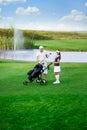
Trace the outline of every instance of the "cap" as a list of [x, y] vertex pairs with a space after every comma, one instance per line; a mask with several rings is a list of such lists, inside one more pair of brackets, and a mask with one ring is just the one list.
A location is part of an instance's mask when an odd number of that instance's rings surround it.
[[43, 49], [43, 46], [39, 46], [39, 49]]
[[55, 51], [58, 53], [61, 51], [57, 50]]

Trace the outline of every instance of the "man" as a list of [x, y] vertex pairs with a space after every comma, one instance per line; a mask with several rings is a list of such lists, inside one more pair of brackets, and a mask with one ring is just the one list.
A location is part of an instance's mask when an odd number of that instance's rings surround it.
[[[41, 46], [40, 45], [39, 50], [36, 55], [36, 59], [39, 63], [43, 65], [43, 68], [46, 68], [47, 66], [46, 58], [48, 58], [48, 56], [45, 52], [43, 46]], [[47, 69], [43, 72], [44, 76], [44, 80], [46, 80], [47, 70]]]

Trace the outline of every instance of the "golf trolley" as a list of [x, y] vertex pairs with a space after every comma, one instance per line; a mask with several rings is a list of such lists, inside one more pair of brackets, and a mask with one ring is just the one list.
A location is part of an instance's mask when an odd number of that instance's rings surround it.
[[35, 65], [34, 69], [30, 70], [27, 74], [28, 78], [28, 80], [24, 81], [23, 84], [26, 85], [30, 82], [31, 84], [35, 79], [36, 81], [36, 82], [42, 85], [45, 85], [46, 84], [46, 80], [42, 79], [41, 74], [42, 76], [42, 74], [46, 69], [50, 69], [49, 68], [52, 63], [53, 62], [49, 63], [47, 67], [43, 68], [43, 65], [39, 63], [36, 65]]

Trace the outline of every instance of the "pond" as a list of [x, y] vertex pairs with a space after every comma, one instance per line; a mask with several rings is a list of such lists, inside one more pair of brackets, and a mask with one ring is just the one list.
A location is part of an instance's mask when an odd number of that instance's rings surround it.
[[[35, 58], [37, 57], [35, 57], [38, 50], [37, 49], [33, 49], [31, 50], [22, 50], [18, 51], [20, 50], [10, 51], [0, 51], [0, 58], [3, 59], [11, 59], [16, 60], [31, 61], [35, 61]], [[62, 59], [61, 57], [61, 62], [87, 62], [87, 52], [65, 52], [61, 51], [61, 55]], [[46, 60], [49, 61], [54, 61], [55, 53], [55, 51], [50, 51], [48, 50], [46, 51], [48, 54], [51, 53], [53, 54]]]

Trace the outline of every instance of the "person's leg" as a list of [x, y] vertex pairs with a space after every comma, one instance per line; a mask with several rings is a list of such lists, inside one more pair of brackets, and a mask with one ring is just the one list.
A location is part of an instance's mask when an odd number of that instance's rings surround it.
[[56, 80], [56, 81], [52, 83], [56, 84], [60, 83], [59, 78], [60, 66], [54, 66], [54, 73]]
[[[46, 69], [43, 74], [44, 76], [44, 80], [46, 80], [48, 71], [46, 70], [48, 69]], [[46, 67], [45, 66], [45, 68], [46, 68]]]
[[59, 81], [59, 72], [55, 72], [55, 75], [56, 81]]
[[46, 78], [47, 74], [44, 74], [44, 80], [46, 80]]

